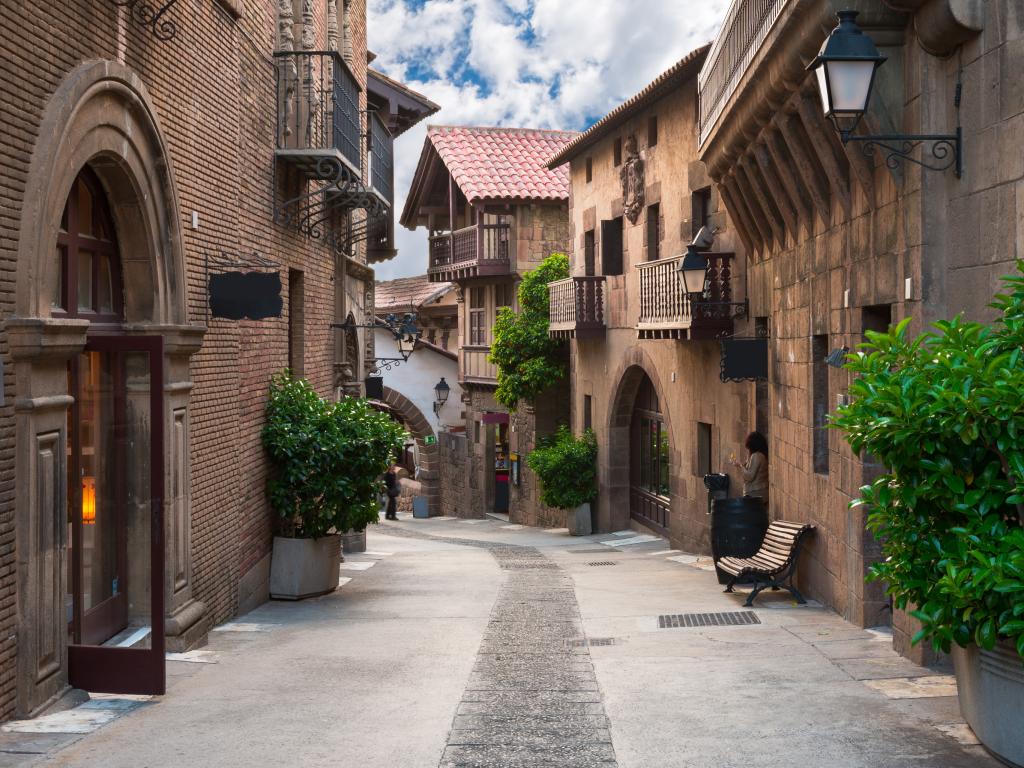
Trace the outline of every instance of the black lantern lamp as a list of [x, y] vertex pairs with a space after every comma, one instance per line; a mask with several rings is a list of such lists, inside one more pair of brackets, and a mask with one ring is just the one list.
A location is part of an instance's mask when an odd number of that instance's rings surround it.
[[435, 387], [435, 396], [434, 411], [437, 415], [448, 399], [450, 392], [450, 385], [447, 384], [444, 377], [443, 376]]
[[[806, 68], [815, 71], [825, 113], [835, 127], [843, 144], [853, 141], [861, 142], [865, 156], [873, 156], [876, 147], [887, 152], [886, 163], [889, 168], [896, 168], [903, 159], [932, 170], [944, 170], [954, 165], [957, 178], [962, 174], [961, 128], [958, 124], [955, 134], [918, 135], [909, 134], [853, 135], [868, 108], [877, 70], [887, 59], [856, 23], [857, 11], [844, 10], [837, 13], [839, 23], [825, 41], [817, 57]], [[927, 160], [913, 158], [912, 153], [921, 144], [929, 144], [931, 157]], [[958, 81], [954, 102], [959, 114], [961, 87]]]
[[387, 370], [408, 361], [422, 335], [422, 331], [418, 327], [416, 323], [416, 314], [411, 311], [401, 316], [394, 314], [388, 314], [383, 321], [377, 320], [371, 324], [357, 324], [351, 316], [343, 323], [337, 323], [331, 324], [330, 328], [348, 331], [359, 328], [370, 329], [381, 329], [390, 331], [394, 336], [400, 357], [377, 357], [373, 359], [375, 363]]
[[681, 273], [685, 292], [689, 295], [704, 293], [709, 265], [709, 260], [692, 245], [688, 249], [678, 268]]

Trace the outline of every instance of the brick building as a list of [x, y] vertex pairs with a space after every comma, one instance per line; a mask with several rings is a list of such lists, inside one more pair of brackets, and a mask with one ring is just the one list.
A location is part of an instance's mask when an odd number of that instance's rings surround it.
[[552, 431], [559, 422], [567, 420], [567, 387], [563, 382], [536, 405], [521, 403], [515, 414], [495, 401], [496, 367], [487, 360], [493, 338], [492, 328], [499, 308], [516, 304], [516, 286], [521, 273], [530, 269], [552, 253], [568, 251], [568, 178], [564, 171], [544, 169], [544, 160], [574, 138], [575, 133], [529, 129], [431, 126], [428, 133], [400, 222], [410, 229], [426, 226], [429, 236], [429, 279], [456, 284], [459, 306], [459, 376], [464, 392], [464, 427], [451, 429], [440, 437], [442, 474], [442, 510], [446, 514], [475, 518], [489, 512], [507, 512], [515, 522], [562, 524], [564, 515], [539, 504], [535, 479], [527, 472], [519, 472], [520, 484], [513, 484], [512, 463], [533, 449], [534, 436]]
[[[391, 256], [391, 140], [436, 107], [390, 80], [367, 72], [365, 0], [275, 2], [264, 0], [131, 4], [92, 0], [47, 4], [17, 0], [0, 5], [0, 357], [3, 368], [0, 432], [0, 717], [37, 712], [73, 685], [99, 691], [163, 691], [163, 651], [199, 644], [211, 626], [266, 599], [272, 519], [264, 497], [266, 467], [259, 437], [269, 376], [287, 366], [305, 375], [323, 395], [356, 391], [374, 357], [372, 336], [333, 333], [329, 325], [372, 313], [373, 261]], [[259, 272], [280, 277], [281, 307], [262, 319], [232, 319], [210, 309], [209, 278], [232, 272]]]

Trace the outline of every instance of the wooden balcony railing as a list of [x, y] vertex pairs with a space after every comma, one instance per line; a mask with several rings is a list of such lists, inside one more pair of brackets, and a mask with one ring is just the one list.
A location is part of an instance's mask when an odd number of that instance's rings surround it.
[[487, 358], [490, 352], [490, 346], [462, 346], [460, 350], [460, 380], [466, 382], [488, 383], [489, 384], [496, 383], [497, 377], [497, 366], [489, 362]]
[[699, 339], [714, 338], [731, 331], [733, 326], [732, 313], [731, 261], [733, 254], [719, 253], [706, 253], [709, 263], [708, 277], [702, 299], [693, 303], [685, 292], [682, 276], [678, 269], [682, 256], [638, 264], [640, 312], [637, 324], [638, 335], [642, 338], [654, 338]]
[[548, 284], [549, 294], [549, 335], [554, 338], [584, 338], [602, 336], [606, 330], [605, 315], [604, 276], [585, 276], [583, 277], [572, 277]]
[[475, 225], [451, 232], [431, 237], [429, 244], [430, 265], [427, 273], [431, 281], [444, 282], [467, 278], [509, 274], [511, 266], [511, 225], [507, 223]]
[[759, 49], [787, 3], [792, 0], [733, 0], [722, 26], [709, 52], [698, 78], [699, 124], [699, 145], [703, 146]]

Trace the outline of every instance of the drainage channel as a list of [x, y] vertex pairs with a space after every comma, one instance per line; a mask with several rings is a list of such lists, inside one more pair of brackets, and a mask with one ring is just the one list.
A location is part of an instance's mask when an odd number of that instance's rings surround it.
[[[434, 536], [404, 530], [398, 534], [488, 549], [507, 575], [495, 602], [472, 672], [452, 724], [439, 768], [560, 766], [566, 768], [589, 766], [611, 768], [617, 765], [608, 722], [587, 644], [577, 643], [584, 635], [572, 579], [537, 549]], [[388, 536], [397, 530], [389, 526]]]

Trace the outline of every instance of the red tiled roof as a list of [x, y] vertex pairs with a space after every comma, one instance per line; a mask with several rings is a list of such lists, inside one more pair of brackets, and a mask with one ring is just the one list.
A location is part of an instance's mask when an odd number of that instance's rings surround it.
[[580, 134], [573, 132], [518, 128], [450, 126], [428, 126], [428, 138], [469, 202], [484, 199], [568, 200], [570, 186], [568, 168], [548, 169], [545, 163]]
[[563, 165], [574, 158], [585, 149], [593, 145], [615, 128], [692, 77], [696, 77], [710, 49], [709, 43], [692, 51], [667, 70], [661, 74], [639, 92], [618, 106], [573, 140], [557, 151], [546, 157], [545, 164], [550, 168], [568, 167]]
[[438, 283], [429, 281], [427, 275], [422, 275], [375, 282], [375, 309], [377, 313], [398, 310], [407, 311], [410, 306], [418, 308], [429, 301], [439, 298], [452, 289], [452, 283]]

